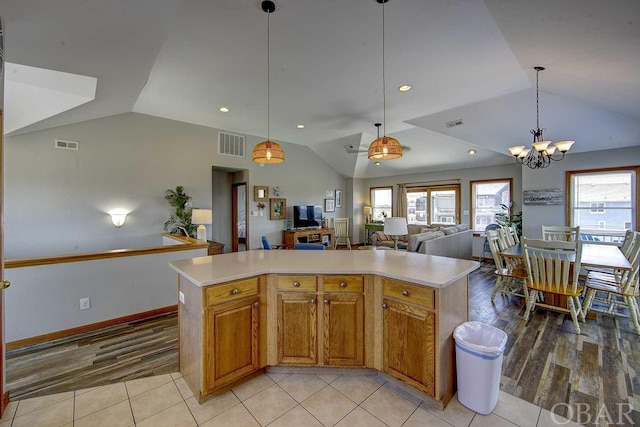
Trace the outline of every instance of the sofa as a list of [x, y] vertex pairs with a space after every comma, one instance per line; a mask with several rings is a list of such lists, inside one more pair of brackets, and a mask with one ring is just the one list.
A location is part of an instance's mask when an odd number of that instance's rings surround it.
[[[408, 251], [431, 255], [435, 255], [463, 259], [472, 259], [472, 246], [473, 232], [467, 224], [445, 225], [433, 225], [429, 226], [413, 224], [409, 224], [408, 227], [409, 234], [399, 237], [398, 242], [398, 247]], [[381, 246], [394, 247], [393, 237], [386, 235], [380, 231], [375, 231], [370, 238], [373, 245]]]

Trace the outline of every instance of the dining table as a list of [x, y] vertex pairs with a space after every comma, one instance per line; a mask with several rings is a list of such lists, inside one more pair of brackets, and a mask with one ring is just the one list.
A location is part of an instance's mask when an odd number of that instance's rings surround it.
[[[582, 253], [580, 262], [582, 267], [607, 269], [616, 270], [631, 270], [632, 266], [630, 262], [621, 251], [619, 246], [612, 244], [579, 242], [582, 246]], [[567, 300], [566, 296], [546, 293], [544, 302], [545, 304], [564, 308], [567, 308]], [[504, 257], [524, 259], [523, 251], [521, 242], [501, 251], [501, 255]], [[575, 258], [575, 253], [571, 253], [567, 256], [572, 262]], [[593, 316], [591, 312], [589, 317]]]

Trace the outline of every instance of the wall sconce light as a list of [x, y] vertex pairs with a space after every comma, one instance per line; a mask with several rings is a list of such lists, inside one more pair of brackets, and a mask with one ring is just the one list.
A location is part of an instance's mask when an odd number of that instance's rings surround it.
[[123, 226], [125, 222], [127, 214], [130, 213], [125, 210], [121, 209], [116, 209], [111, 211], [110, 210], [109, 214], [111, 217], [112, 222], [114, 226], [119, 227]]
[[199, 224], [197, 231], [197, 240], [206, 241], [207, 239], [206, 232], [206, 228], [204, 224], [212, 224], [212, 210], [208, 209], [192, 209], [192, 224]]

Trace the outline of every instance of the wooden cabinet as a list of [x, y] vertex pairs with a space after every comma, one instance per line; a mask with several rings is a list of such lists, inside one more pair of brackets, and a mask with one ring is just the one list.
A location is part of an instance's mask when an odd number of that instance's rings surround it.
[[207, 308], [205, 316], [205, 339], [207, 343], [205, 347], [205, 375], [207, 391], [213, 391], [245, 376], [259, 369], [259, 302], [257, 296], [243, 298], [227, 303], [223, 303]]
[[255, 277], [250, 279], [239, 280], [206, 288], [204, 302], [206, 306], [204, 332], [204, 371], [205, 387], [208, 392], [214, 391], [259, 369], [259, 329], [260, 325], [259, 302], [259, 279]]
[[213, 241], [207, 241], [209, 245], [208, 248], [208, 255], [216, 255], [223, 254], [224, 252], [224, 243], [217, 242]]
[[283, 243], [288, 249], [292, 249], [295, 243], [314, 243], [326, 245], [326, 249], [333, 249], [334, 239], [334, 232], [332, 228], [323, 228], [321, 229], [295, 230], [287, 230], [283, 231]]
[[266, 293], [264, 288], [267, 283], [263, 275], [202, 288], [196, 286], [181, 276], [179, 282], [180, 371], [200, 403], [209, 394], [227, 387], [240, 380], [250, 376], [266, 366]]
[[281, 275], [276, 278], [278, 293], [277, 298], [278, 352], [278, 364], [311, 365], [317, 364], [317, 313], [316, 276], [297, 276]]
[[436, 398], [436, 348], [437, 344], [436, 327], [436, 314], [434, 310], [434, 289], [427, 288], [389, 279], [383, 279], [383, 368], [385, 372], [401, 380], [432, 397]]
[[323, 364], [333, 366], [364, 366], [364, 309], [363, 276], [359, 275], [339, 276], [330, 276], [324, 275], [322, 279], [323, 299], [322, 335], [323, 351]]
[[318, 284], [316, 276], [299, 276], [279, 275], [276, 280], [277, 288], [278, 360], [278, 364], [307, 365], [355, 366], [364, 366], [364, 310], [363, 275], [335, 276], [321, 276]]

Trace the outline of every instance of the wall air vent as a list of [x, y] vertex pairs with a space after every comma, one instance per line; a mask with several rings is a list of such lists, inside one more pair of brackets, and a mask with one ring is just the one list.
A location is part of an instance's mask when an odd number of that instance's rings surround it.
[[463, 123], [462, 119], [459, 119], [447, 122], [446, 121], [446, 126], [447, 128], [451, 128], [463, 125]]
[[218, 154], [239, 157], [245, 157], [245, 137], [240, 135], [236, 135], [228, 133], [223, 132], [219, 132]]
[[79, 143], [74, 141], [56, 140], [55, 141], [55, 148], [73, 150], [78, 150], [79, 148]]

